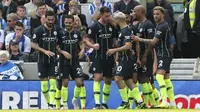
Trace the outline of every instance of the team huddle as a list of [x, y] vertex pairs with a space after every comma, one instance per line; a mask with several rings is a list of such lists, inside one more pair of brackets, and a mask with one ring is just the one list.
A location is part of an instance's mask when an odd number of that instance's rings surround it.
[[[125, 14], [121, 12], [117, 12], [111, 17], [109, 8], [104, 6], [99, 9], [100, 15], [99, 20], [93, 23], [87, 30], [87, 34], [83, 35], [81, 31], [74, 28], [74, 17], [71, 15], [67, 15], [63, 16], [63, 21], [64, 25], [63, 29], [59, 28], [55, 25], [56, 16], [53, 12], [47, 11], [45, 16], [46, 20], [45, 24], [37, 28], [33, 32], [33, 37], [32, 48], [33, 48], [39, 51], [38, 62], [38, 73], [41, 80], [41, 89], [45, 97], [49, 107], [49, 109], [54, 109], [54, 100], [56, 100], [56, 109], [68, 109], [68, 84], [69, 76], [76, 81], [72, 103], [75, 109], [86, 109], [86, 90], [84, 84], [82, 69], [78, 61], [85, 56], [88, 52], [86, 54], [86, 48], [90, 48], [94, 49], [92, 53], [93, 57], [91, 68], [94, 78], [93, 90], [94, 94], [95, 105], [94, 109], [110, 109], [107, 105], [108, 98], [110, 94], [111, 81], [114, 79], [119, 89], [120, 95], [122, 99], [121, 105], [116, 109], [131, 109], [134, 101], [136, 102], [136, 109], [140, 109], [149, 108], [149, 100], [152, 108], [176, 108], [172, 83], [170, 79], [170, 66], [172, 59], [172, 49], [170, 43], [170, 38], [172, 37], [168, 23], [164, 19], [164, 10], [162, 7], [158, 6], [154, 8], [153, 13], [154, 18], [157, 24], [156, 29], [151, 22], [145, 18], [145, 9], [142, 5], [138, 5], [134, 9], [132, 14], [137, 22], [131, 26], [127, 23]], [[159, 98], [158, 92], [154, 85], [153, 74], [156, 74], [156, 79], [160, 88], [161, 98]], [[100, 105], [100, 83], [104, 79], [102, 103]], [[142, 98], [138, 86], [138, 82], [142, 87], [142, 93], [144, 97], [144, 101]], [[79, 106], [77, 100], [80, 96], [81, 106]], [[167, 102], [167, 96], [170, 100], [170, 103]], [[50, 88], [48, 88], [48, 80], [50, 83]], [[56, 79], [59, 75], [59, 77], [56, 84]], [[60, 102], [62, 98], [63, 106]]]

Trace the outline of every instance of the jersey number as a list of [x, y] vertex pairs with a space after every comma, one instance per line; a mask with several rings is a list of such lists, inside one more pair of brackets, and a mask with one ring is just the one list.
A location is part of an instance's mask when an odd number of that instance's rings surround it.
[[163, 60], [160, 60], [159, 63], [158, 67], [162, 67], [163, 65]]
[[59, 72], [58, 71], [58, 66], [55, 66], [55, 73]]
[[137, 70], [137, 64], [135, 62], [134, 66], [134, 70]]
[[78, 75], [81, 75], [82, 73], [80, 68], [77, 68], [76, 70]]
[[122, 70], [122, 66], [118, 66], [117, 68], [117, 72], [120, 72]]

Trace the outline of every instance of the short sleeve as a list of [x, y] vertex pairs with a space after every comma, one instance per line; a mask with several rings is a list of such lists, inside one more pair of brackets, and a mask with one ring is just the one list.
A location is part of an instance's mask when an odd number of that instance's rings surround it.
[[95, 31], [93, 26], [89, 26], [91, 27], [88, 27], [87, 31], [88, 35], [88, 39], [89, 38], [93, 40], [95, 37]]
[[35, 28], [33, 31], [32, 42], [37, 43], [39, 43], [39, 39], [41, 36], [41, 32], [40, 34], [41, 30], [40, 32], [39, 28]]
[[147, 38], [149, 39], [153, 39], [155, 34], [155, 30], [154, 32], [155, 29], [153, 24], [152, 23], [148, 23], [146, 29]]
[[156, 30], [155, 34], [155, 38], [161, 39], [165, 37], [164, 35], [166, 30], [164, 27], [158, 27]]
[[130, 38], [131, 34], [131, 30], [126, 30], [128, 31], [124, 32], [123, 36], [124, 34], [124, 42], [126, 43], [127, 42], [131, 42], [131, 36]]
[[78, 39], [80, 43], [83, 39], [83, 36], [82, 38], [81, 33], [78, 33]]
[[60, 30], [58, 33], [58, 36], [56, 44], [59, 45], [63, 44], [62, 43], [62, 38], [64, 38], [65, 34], [64, 30]]

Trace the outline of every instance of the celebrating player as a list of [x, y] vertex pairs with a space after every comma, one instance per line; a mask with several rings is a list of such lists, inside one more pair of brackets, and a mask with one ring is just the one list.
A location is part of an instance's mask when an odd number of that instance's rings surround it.
[[[56, 89], [56, 78], [58, 70], [57, 56], [56, 49], [56, 43], [58, 39], [58, 36], [59, 28], [54, 25], [55, 21], [55, 16], [54, 12], [50, 11], [47, 11], [45, 16], [46, 20], [45, 24], [40, 26], [35, 29], [33, 33], [33, 37], [32, 48], [33, 48], [39, 51], [38, 68], [39, 73], [38, 74], [41, 81], [41, 89], [45, 97], [47, 102], [49, 105], [49, 109], [53, 109], [53, 105], [55, 97]], [[50, 92], [47, 91], [49, 91], [48, 86], [48, 79], [50, 83]]]
[[167, 94], [170, 100], [170, 107], [176, 107], [175, 102], [173, 89], [173, 85], [170, 79], [169, 73], [171, 61], [172, 61], [172, 50], [170, 47], [170, 42], [169, 40], [171, 36], [170, 29], [168, 24], [164, 19], [164, 10], [162, 7], [158, 6], [156, 6], [153, 11], [154, 17], [155, 22], [157, 23], [156, 29], [156, 33], [154, 38], [152, 39], [147, 39], [139, 38], [138, 36], [134, 36], [131, 38], [135, 41], [139, 41], [144, 43], [148, 43], [152, 45], [157, 45], [157, 59], [158, 67], [156, 73], [156, 80], [157, 80], [160, 87], [160, 90], [162, 98], [162, 102], [158, 107], [164, 108], [168, 108], [169, 106], [167, 102]]

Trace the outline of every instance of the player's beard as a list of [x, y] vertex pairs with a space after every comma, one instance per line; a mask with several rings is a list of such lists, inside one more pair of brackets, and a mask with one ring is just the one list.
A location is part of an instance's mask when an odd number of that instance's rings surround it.
[[48, 28], [52, 28], [53, 24], [51, 23], [46, 23], [46, 24]]
[[69, 31], [70, 31], [74, 28], [71, 26], [66, 26], [66, 30]]

